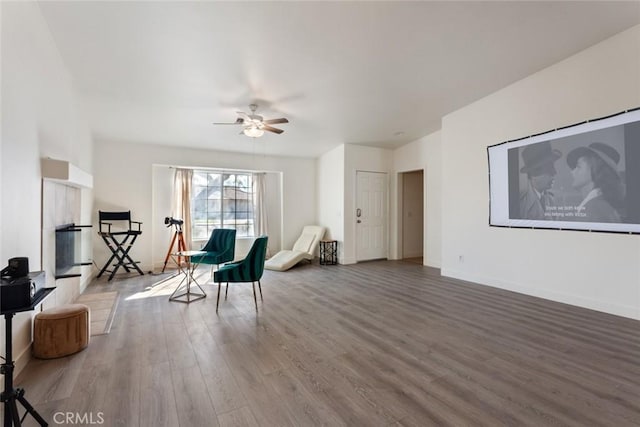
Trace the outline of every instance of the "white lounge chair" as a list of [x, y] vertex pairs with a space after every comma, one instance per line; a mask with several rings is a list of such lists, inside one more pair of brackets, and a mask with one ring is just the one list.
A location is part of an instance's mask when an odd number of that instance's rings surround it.
[[301, 235], [295, 243], [292, 250], [282, 250], [265, 262], [265, 268], [270, 270], [279, 271], [286, 271], [298, 263], [303, 260], [313, 260], [315, 251], [319, 242], [323, 237], [325, 233], [325, 227], [319, 226], [305, 226]]

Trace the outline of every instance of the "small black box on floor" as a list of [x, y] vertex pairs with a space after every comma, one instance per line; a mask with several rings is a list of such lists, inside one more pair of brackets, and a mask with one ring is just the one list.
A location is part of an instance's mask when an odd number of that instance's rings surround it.
[[32, 272], [23, 277], [13, 278], [2, 278], [0, 284], [0, 312], [5, 312], [29, 307], [37, 298], [45, 287], [45, 274], [43, 270], [36, 272]]

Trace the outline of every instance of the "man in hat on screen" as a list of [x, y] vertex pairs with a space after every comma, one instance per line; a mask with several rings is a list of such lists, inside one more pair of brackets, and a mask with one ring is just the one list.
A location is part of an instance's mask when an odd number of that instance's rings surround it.
[[549, 206], [552, 206], [554, 202], [551, 189], [556, 173], [554, 163], [561, 157], [561, 153], [557, 150], [553, 149], [548, 141], [538, 143], [526, 146], [521, 153], [523, 164], [519, 172], [527, 174], [527, 187], [520, 193], [520, 218], [537, 220], [552, 219], [551, 217], [545, 217], [545, 212]]

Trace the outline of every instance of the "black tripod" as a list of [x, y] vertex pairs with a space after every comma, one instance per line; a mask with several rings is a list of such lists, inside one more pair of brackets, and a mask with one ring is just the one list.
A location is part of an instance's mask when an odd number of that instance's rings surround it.
[[[16, 312], [4, 312], [5, 320], [5, 343], [6, 355], [3, 363], [0, 368], [0, 373], [4, 374], [4, 390], [0, 395], [0, 400], [4, 405], [4, 427], [21, 426], [28, 413], [42, 426], [45, 427], [49, 424], [41, 417], [24, 397], [25, 392], [22, 388], [13, 389], [13, 378], [14, 362], [12, 359], [12, 319]], [[20, 417], [18, 410], [17, 401], [26, 409], [24, 416]]]

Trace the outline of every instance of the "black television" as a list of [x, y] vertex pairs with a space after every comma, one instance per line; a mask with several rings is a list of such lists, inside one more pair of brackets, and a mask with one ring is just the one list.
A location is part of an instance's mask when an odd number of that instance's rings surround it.
[[539, 228], [640, 234], [640, 107], [616, 114], [493, 145], [488, 147], [490, 203], [489, 225], [503, 227]]

